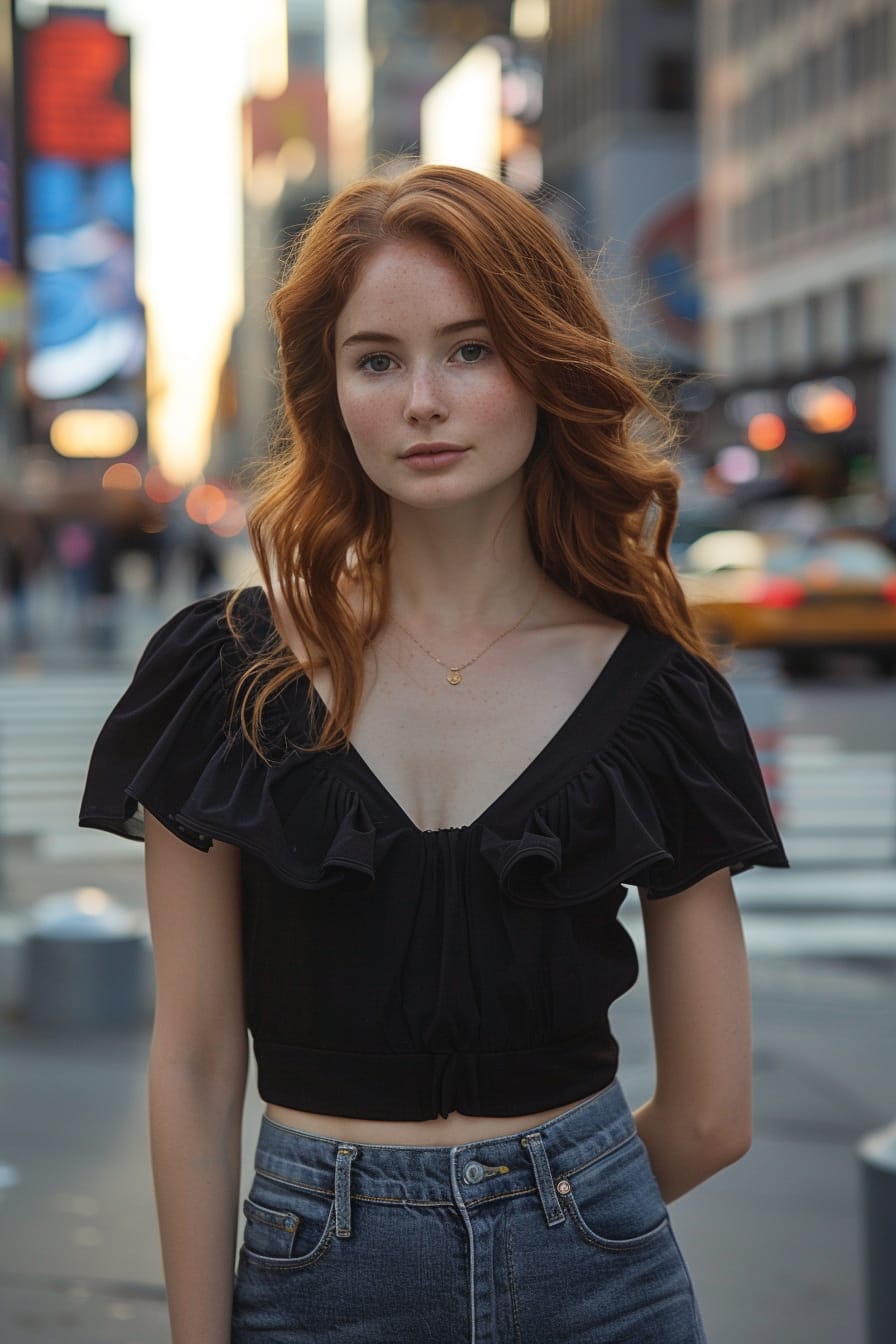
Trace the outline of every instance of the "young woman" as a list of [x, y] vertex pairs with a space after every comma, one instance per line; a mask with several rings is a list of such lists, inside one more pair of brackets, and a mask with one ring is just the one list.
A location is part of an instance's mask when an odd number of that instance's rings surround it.
[[[420, 166], [392, 180], [365, 180], [336, 196], [307, 231], [272, 307], [279, 335], [286, 432], [264, 476], [249, 525], [263, 584], [194, 603], [156, 634], [95, 747], [81, 821], [144, 839], [158, 996], [149, 1075], [153, 1164], [174, 1344], [437, 1341], [443, 1344], [688, 1344], [705, 1338], [691, 1287], [665, 1205], [746, 1152], [750, 1139], [750, 1028], [746, 959], [730, 876], [756, 863], [786, 865], [748, 734], [730, 689], [696, 634], [667, 554], [676, 511], [676, 473], [642, 433], [651, 415], [669, 440], [669, 424], [611, 337], [584, 270], [537, 209], [505, 187], [459, 169]], [[657, 1065], [656, 1093], [632, 1115], [616, 1081], [617, 1050], [606, 1012], [637, 976], [634, 946], [616, 918], [626, 884], [641, 888]], [[248, 1025], [266, 1107], [233, 1288]]]

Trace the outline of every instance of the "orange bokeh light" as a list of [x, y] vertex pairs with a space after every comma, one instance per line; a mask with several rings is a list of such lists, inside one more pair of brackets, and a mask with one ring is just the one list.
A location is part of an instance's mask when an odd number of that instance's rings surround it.
[[820, 433], [841, 431], [846, 429], [854, 422], [857, 412], [855, 403], [848, 393], [837, 387], [833, 386], [816, 390], [807, 401], [803, 416], [810, 429]]
[[180, 495], [182, 487], [167, 479], [157, 465], [152, 465], [147, 472], [144, 484], [144, 488], [147, 495], [153, 502], [163, 504], [170, 503]]
[[185, 509], [191, 520], [199, 524], [210, 525], [218, 522], [222, 519], [228, 508], [228, 498], [219, 487], [209, 484], [201, 484], [193, 487], [188, 494], [185, 503]]
[[139, 490], [143, 484], [141, 474], [137, 467], [130, 463], [124, 462], [119, 462], [112, 465], [103, 473], [101, 485], [103, 489], [113, 489], [131, 491]]
[[787, 431], [783, 419], [775, 413], [765, 412], [756, 415], [751, 418], [747, 431], [747, 438], [752, 447], [760, 451], [770, 451], [778, 448], [785, 440]]

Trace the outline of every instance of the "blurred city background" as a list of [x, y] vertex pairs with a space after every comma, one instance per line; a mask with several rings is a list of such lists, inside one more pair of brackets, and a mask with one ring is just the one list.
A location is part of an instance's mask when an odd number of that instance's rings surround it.
[[[139, 848], [75, 824], [90, 743], [153, 628], [185, 602], [253, 576], [244, 523], [247, 483], [268, 442], [276, 409], [276, 352], [265, 309], [290, 243], [325, 196], [368, 169], [416, 159], [459, 163], [502, 178], [537, 203], [586, 255], [619, 339], [666, 377], [681, 429], [682, 507], [672, 553], [697, 617], [728, 654], [793, 866], [738, 879], [756, 999], [756, 1141], [749, 1157], [673, 1209], [714, 1344], [894, 1344], [871, 1319], [874, 1283], [857, 1142], [896, 1117], [896, 238], [896, 0], [111, 0], [107, 7], [0, 0], [0, 1076], [0, 1339], [155, 1344], [167, 1337], [146, 1144], [143, 1084], [151, 995]], [[106, 998], [66, 1003], [52, 931], [63, 941], [102, 944], [125, 978]], [[650, 1088], [649, 1016], [643, 982], [613, 1015], [633, 1103]], [[247, 1166], [260, 1109], [247, 1099]]]

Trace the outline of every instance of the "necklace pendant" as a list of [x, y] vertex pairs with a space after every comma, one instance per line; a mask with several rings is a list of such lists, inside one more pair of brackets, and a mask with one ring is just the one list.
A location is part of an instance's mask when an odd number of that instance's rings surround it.
[[462, 680], [462, 676], [460, 671], [456, 669], [452, 669], [446, 677], [447, 682], [453, 686], [460, 684]]

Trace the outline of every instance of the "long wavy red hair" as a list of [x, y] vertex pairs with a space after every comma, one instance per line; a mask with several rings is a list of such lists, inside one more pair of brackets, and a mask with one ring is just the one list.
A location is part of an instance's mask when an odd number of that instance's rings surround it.
[[[279, 341], [283, 399], [282, 431], [258, 479], [248, 530], [272, 611], [275, 589], [309, 656], [302, 669], [313, 682], [315, 668], [328, 667], [333, 682], [328, 715], [318, 727], [317, 748], [326, 750], [348, 743], [362, 692], [364, 649], [377, 637], [389, 615], [390, 502], [361, 470], [337, 411], [333, 328], [367, 257], [385, 242], [413, 239], [433, 243], [455, 262], [480, 300], [495, 348], [540, 406], [536, 441], [525, 471], [524, 502], [531, 544], [542, 569], [567, 592], [619, 620], [668, 634], [700, 657], [715, 660], [694, 625], [668, 554], [676, 517], [679, 479], [669, 456], [677, 439], [674, 419], [658, 393], [659, 386], [612, 336], [588, 272], [540, 209], [506, 186], [462, 168], [423, 164], [394, 177], [361, 179], [328, 201], [302, 235], [270, 306]], [[278, 632], [251, 660], [236, 689], [242, 728], [257, 751], [264, 755], [263, 707], [300, 673], [295, 655]], [[360, 620], [346, 598], [347, 579], [362, 596]], [[231, 627], [240, 634], [235, 594], [228, 609]]]

